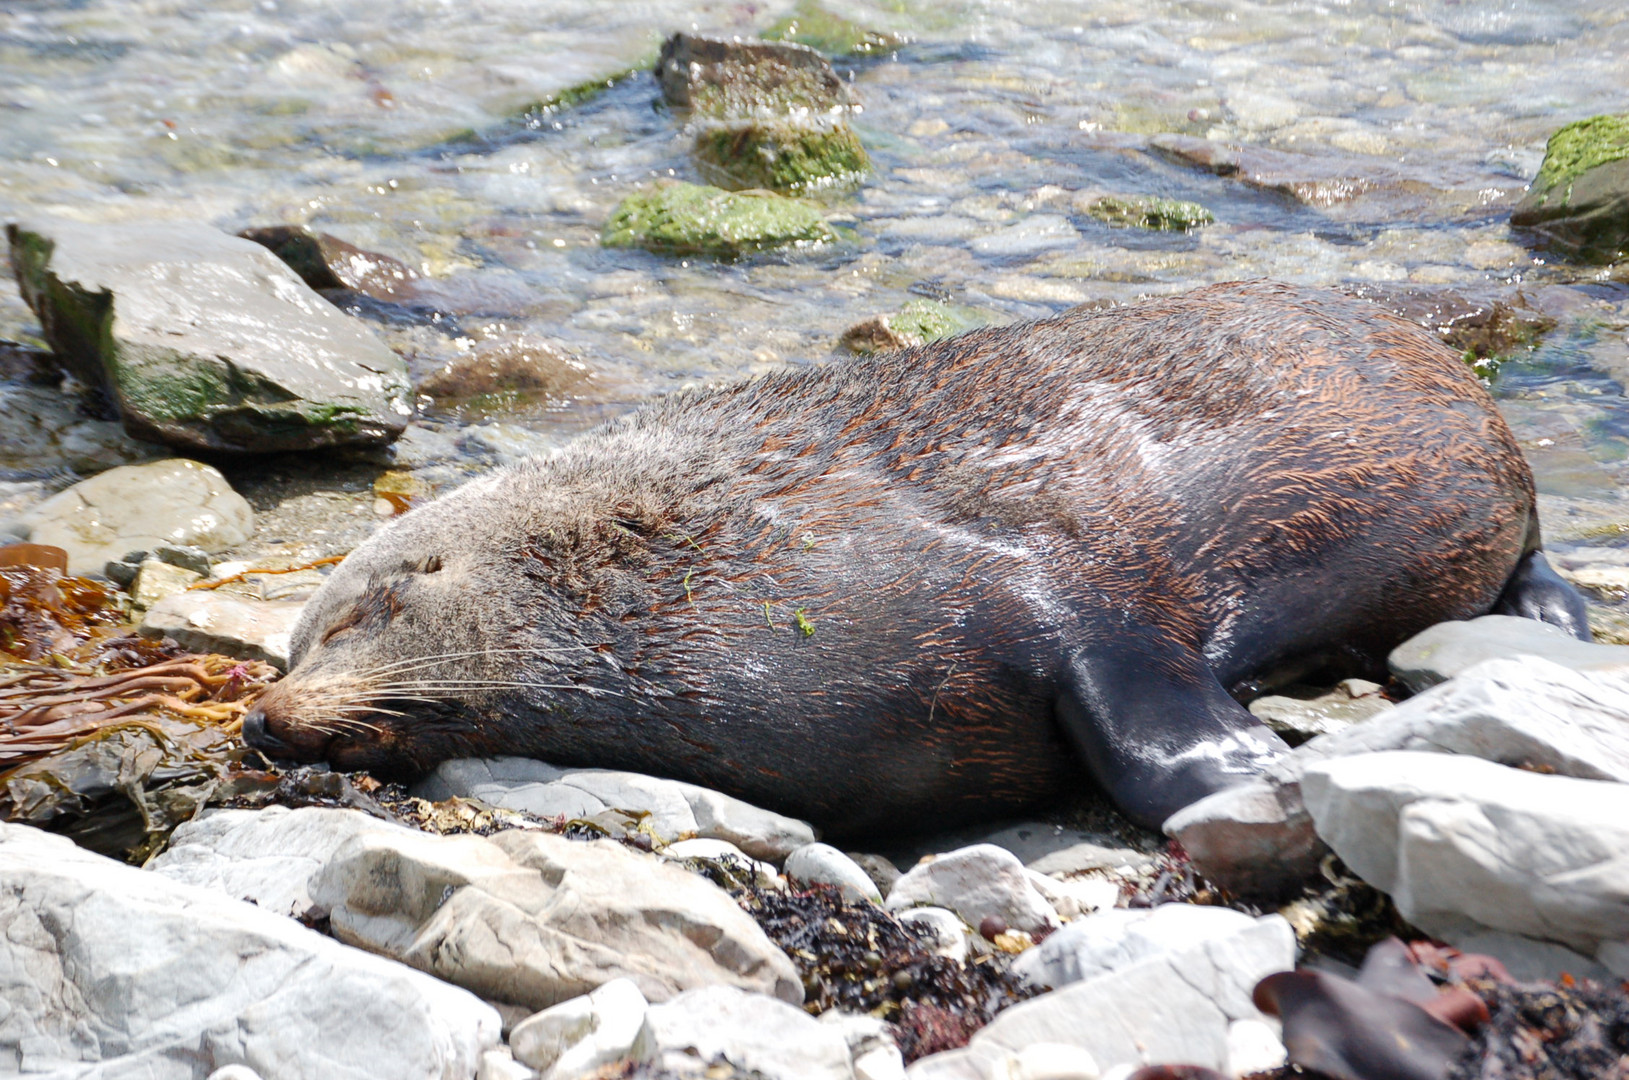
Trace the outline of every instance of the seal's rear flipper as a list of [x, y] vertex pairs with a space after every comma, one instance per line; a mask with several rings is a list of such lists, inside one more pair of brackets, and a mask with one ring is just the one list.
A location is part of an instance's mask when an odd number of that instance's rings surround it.
[[1156, 831], [1170, 815], [1205, 796], [1250, 778], [1289, 748], [1232, 698], [1197, 653], [1151, 629], [1126, 631], [1112, 644], [1090, 646], [1075, 655], [1062, 681], [1056, 709], [1061, 725], [1095, 778], [1128, 817]]
[[1585, 599], [1576, 589], [1558, 575], [1540, 551], [1534, 550], [1523, 557], [1493, 609], [1493, 613], [1527, 618], [1553, 625], [1584, 641], [1592, 641], [1592, 635], [1588, 623]]

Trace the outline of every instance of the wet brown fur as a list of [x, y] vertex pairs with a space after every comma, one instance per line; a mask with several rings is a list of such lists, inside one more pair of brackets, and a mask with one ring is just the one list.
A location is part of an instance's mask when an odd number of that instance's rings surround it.
[[[267, 729], [302, 755], [388, 771], [421, 771], [450, 756], [519, 753], [561, 763], [636, 769], [701, 782], [842, 831], [950, 820], [1034, 801], [1081, 780], [1082, 771], [1053, 718], [1061, 665], [1071, 655], [1143, 633], [1192, 647], [1239, 696], [1312, 668], [1372, 669], [1392, 646], [1434, 622], [1486, 613], [1535, 537], [1533, 481], [1512, 437], [1475, 375], [1430, 335], [1362, 300], [1267, 282], [1220, 285], [1108, 312], [1079, 311], [907, 350], [672, 396], [580, 439], [556, 457], [522, 463], [413, 512], [354, 552], [312, 602], [295, 636], [296, 670], [263, 699]], [[356, 730], [306, 709], [316, 686], [349, 685]], [[405, 703], [400, 664], [418, 656], [438, 684]]]

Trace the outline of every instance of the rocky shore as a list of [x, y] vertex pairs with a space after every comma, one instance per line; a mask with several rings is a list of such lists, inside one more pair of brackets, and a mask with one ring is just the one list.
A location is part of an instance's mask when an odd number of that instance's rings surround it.
[[[1464, 88], [1411, 68], [1404, 98], [1374, 64], [1500, 65], [1533, 81], [1533, 57], [1617, 24], [1588, 13], [1481, 25], [1436, 12], [1410, 24], [1396, 50], [1357, 62], [1362, 120], [1318, 103], [1322, 89], [1252, 86], [1249, 70], [1334, 70], [1323, 48], [1257, 11], [1227, 52], [1220, 24], [1187, 27], [1181, 48], [1133, 11], [1028, 9], [1001, 26], [822, 4], [679, 17], [659, 42], [613, 13], [591, 41], [558, 46], [560, 72], [542, 75], [505, 53], [485, 91], [428, 37], [416, 53], [457, 87], [448, 104], [413, 88], [408, 60], [310, 43], [263, 45], [252, 112], [297, 124], [338, 156], [304, 164], [248, 215], [214, 187], [264, 152], [270, 173], [297, 159], [295, 127], [255, 128], [256, 146], [222, 143], [168, 117], [144, 119], [161, 150], [128, 151], [128, 161], [164, 161], [174, 193], [130, 196], [148, 182], [38, 148], [27, 164], [0, 158], [0, 212], [17, 289], [0, 307], [0, 1072], [54, 1077], [754, 1078], [754, 1080], [1334, 1080], [1629, 1077], [1629, 137], [1624, 116], [1577, 107], [1545, 125], [1511, 104], [1501, 147], [1465, 135]], [[1596, 644], [1490, 615], [1431, 628], [1392, 654], [1386, 683], [1293, 686], [1250, 705], [1296, 749], [1259, 779], [1187, 807], [1153, 835], [1088, 796], [1035, 818], [868, 843], [825, 844], [809, 825], [719, 793], [657, 777], [524, 760], [454, 760], [408, 789], [316, 768], [284, 771], [245, 748], [236, 733], [258, 694], [288, 666], [290, 632], [305, 600], [352, 547], [392, 518], [497, 464], [547, 451], [642, 396], [714, 378], [925, 341], [1081, 304], [1266, 273], [1345, 288], [1435, 330], [1497, 393], [1539, 475], [1540, 506], [1553, 563], [1590, 598]], [[0, 55], [106, 61], [138, 46], [95, 30], [7, 15]], [[1091, 83], [1072, 48], [1139, 73]], [[1154, 72], [1230, 57], [1179, 85]], [[45, 106], [0, 76], [13, 114]]]

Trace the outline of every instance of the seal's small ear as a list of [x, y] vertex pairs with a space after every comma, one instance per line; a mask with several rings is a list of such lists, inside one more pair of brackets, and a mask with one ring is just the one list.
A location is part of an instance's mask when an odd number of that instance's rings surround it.
[[1056, 709], [1061, 726], [1094, 777], [1127, 817], [1156, 830], [1176, 811], [1216, 791], [1249, 779], [1290, 748], [1233, 699], [1196, 652], [1152, 627], [1127, 627], [1076, 652], [1062, 675]]

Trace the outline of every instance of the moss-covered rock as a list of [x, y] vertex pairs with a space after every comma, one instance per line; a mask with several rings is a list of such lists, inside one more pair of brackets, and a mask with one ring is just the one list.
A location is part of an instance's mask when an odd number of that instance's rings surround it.
[[1567, 125], [1551, 135], [1540, 172], [1511, 217], [1512, 225], [1526, 229], [1559, 249], [1591, 262], [1611, 262], [1624, 258], [1629, 249], [1629, 114], [1597, 116]]
[[1143, 195], [1107, 195], [1092, 200], [1085, 205], [1085, 213], [1112, 226], [1135, 227], [1163, 231], [1185, 231], [1213, 223], [1215, 218], [1210, 211], [1198, 203]]
[[870, 170], [870, 161], [861, 143], [845, 122], [798, 124], [749, 120], [703, 126], [697, 131], [693, 153], [704, 179], [728, 189], [764, 189], [791, 194], [851, 186], [860, 182]]
[[42, 218], [8, 227], [12, 261], [22, 294], [37, 315], [56, 356], [86, 382], [107, 388], [131, 435], [191, 449], [255, 453], [389, 442], [399, 434], [412, 414], [405, 364], [365, 328], [313, 293], [287, 266], [261, 245], [198, 225], [96, 226]]
[[728, 192], [716, 187], [676, 182], [655, 185], [627, 197], [613, 212], [602, 231], [601, 243], [610, 247], [642, 247], [662, 254], [696, 254], [727, 258], [788, 246], [810, 246], [837, 241], [838, 235], [813, 204], [764, 192]]
[[889, 51], [903, 43], [898, 35], [881, 33], [865, 28], [831, 12], [814, 0], [800, 0], [791, 14], [780, 19], [761, 35], [766, 40], [792, 42], [810, 47], [829, 56], [867, 56]]
[[928, 299], [913, 299], [891, 314], [874, 316], [852, 326], [843, 335], [838, 344], [852, 352], [863, 354], [909, 347], [952, 336], [984, 325], [986, 321], [981, 314], [973, 309]]

